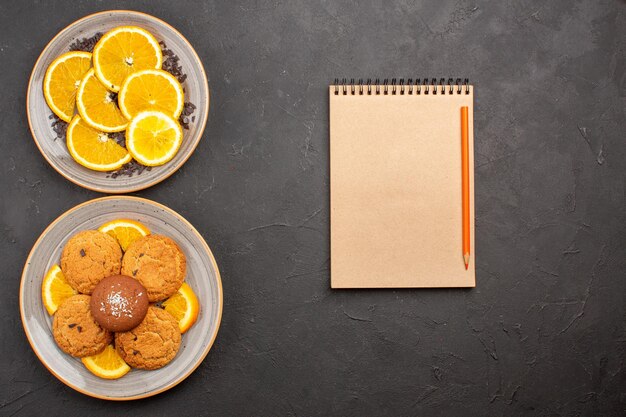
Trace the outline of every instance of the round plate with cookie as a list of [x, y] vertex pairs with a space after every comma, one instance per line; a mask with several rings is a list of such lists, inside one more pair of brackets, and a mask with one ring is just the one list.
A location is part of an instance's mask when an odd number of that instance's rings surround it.
[[31, 250], [23, 272], [19, 297], [21, 316], [26, 335], [35, 353], [52, 374], [75, 390], [94, 397], [113, 400], [131, 400], [155, 395], [180, 383], [199, 366], [208, 353], [216, 337], [221, 319], [223, 301], [221, 280], [217, 264], [206, 242], [190, 223], [171, 209], [146, 199], [125, 196], [100, 198], [76, 206], [59, 217], [44, 231]]

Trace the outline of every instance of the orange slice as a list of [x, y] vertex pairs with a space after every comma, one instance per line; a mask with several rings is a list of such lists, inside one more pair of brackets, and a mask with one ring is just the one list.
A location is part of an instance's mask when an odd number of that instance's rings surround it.
[[108, 345], [103, 351], [95, 355], [82, 358], [81, 360], [87, 369], [95, 375], [104, 379], [116, 379], [120, 378], [130, 371], [131, 369], [119, 355], [116, 351], [113, 345]]
[[171, 160], [177, 153], [182, 143], [182, 139], [183, 135], [181, 126], [174, 118], [164, 113], [157, 111], [145, 111], [136, 115], [129, 124], [126, 133], [126, 146], [132, 157], [142, 164], [148, 166], [155, 166], [162, 165]]
[[169, 73], [162, 70], [149, 69], [131, 73], [124, 81], [120, 90], [118, 99], [120, 109], [126, 118], [131, 119], [140, 112], [147, 110], [157, 110], [168, 114], [176, 119], [181, 115], [184, 105], [184, 93], [181, 85], [176, 78]]
[[123, 81], [126, 77], [134, 72], [146, 69], [156, 69], [161, 68], [163, 58], [161, 48], [157, 40], [147, 31], [141, 28], [133, 26], [120, 26], [108, 32], [98, 41], [93, 50], [93, 59], [96, 77], [111, 91], [119, 91]]
[[95, 77], [93, 68], [87, 72], [87, 73], [81, 82], [76, 95], [76, 104], [79, 113], [86, 123], [98, 130], [105, 132], [115, 132], [124, 130], [129, 122], [121, 112], [118, 106], [115, 94], [107, 90], [101, 82]]
[[64, 54], [55, 59], [48, 68], [44, 77], [43, 90], [46, 102], [55, 115], [61, 119], [69, 123], [74, 115], [76, 93], [81, 81], [87, 72], [91, 67], [91, 60], [92, 54], [88, 52], [77, 51], [73, 51]]
[[66, 281], [62, 271], [59, 266], [54, 264], [47, 273], [42, 283], [42, 299], [44, 306], [49, 314], [53, 315], [64, 300], [78, 293]]
[[200, 306], [197, 297], [191, 288], [187, 283], [183, 283], [178, 292], [173, 295], [162, 303], [163, 308], [178, 320], [181, 333], [186, 332], [195, 322], [199, 314]]
[[120, 168], [125, 164], [131, 161], [132, 157], [127, 150], [108, 137], [106, 133], [96, 130], [91, 127], [84, 122], [81, 117], [77, 115], [71, 121], [67, 129], [67, 147], [74, 160], [84, 167], [98, 171], [112, 171]]
[[144, 225], [136, 221], [128, 219], [117, 219], [106, 223], [99, 227], [98, 230], [108, 234], [116, 239], [120, 245], [123, 251], [125, 251], [131, 243], [140, 238], [150, 234], [150, 230]]

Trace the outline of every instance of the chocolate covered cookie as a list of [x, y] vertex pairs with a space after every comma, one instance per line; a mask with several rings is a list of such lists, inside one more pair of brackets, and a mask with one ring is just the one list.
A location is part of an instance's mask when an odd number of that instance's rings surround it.
[[114, 275], [103, 279], [96, 286], [93, 291], [90, 305], [92, 314], [97, 322], [105, 329], [114, 332], [120, 332], [127, 331], [137, 326], [144, 318], [147, 312], [149, 305], [147, 291], [137, 280], [123, 275]]

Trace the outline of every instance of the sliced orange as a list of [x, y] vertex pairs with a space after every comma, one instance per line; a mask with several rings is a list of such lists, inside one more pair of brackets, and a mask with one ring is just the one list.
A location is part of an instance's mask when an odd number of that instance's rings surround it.
[[129, 124], [126, 133], [126, 146], [132, 157], [142, 164], [148, 166], [155, 166], [162, 165], [171, 160], [177, 153], [182, 143], [182, 139], [183, 135], [181, 126], [174, 118], [162, 112], [156, 111], [145, 111], [136, 115]]
[[122, 359], [116, 351], [113, 345], [108, 345], [103, 351], [95, 355], [82, 358], [81, 360], [87, 369], [95, 375], [104, 379], [119, 379], [131, 370], [130, 366]]
[[118, 100], [120, 109], [126, 118], [131, 119], [137, 114], [142, 111], [149, 110], [157, 110], [168, 114], [176, 119], [180, 116], [184, 106], [184, 94], [182, 86], [174, 76], [167, 72], [159, 69], [150, 69], [131, 73], [124, 81], [120, 90]]
[[156, 69], [161, 68], [163, 58], [161, 48], [157, 40], [147, 30], [134, 26], [120, 26], [106, 33], [94, 47], [93, 54], [95, 73], [98, 79], [111, 91], [119, 91], [123, 81], [131, 73], [145, 69]]
[[200, 306], [197, 297], [190, 286], [186, 283], [183, 283], [180, 290], [162, 303], [163, 308], [178, 320], [181, 333], [186, 332], [195, 322], [199, 314]]
[[81, 81], [91, 67], [91, 62], [92, 54], [88, 52], [77, 51], [73, 51], [61, 55], [52, 62], [48, 68], [44, 77], [43, 88], [44, 96], [47, 103], [53, 113], [63, 120], [69, 123], [74, 115], [77, 91]]
[[105, 132], [116, 132], [124, 130], [129, 122], [121, 112], [118, 106], [116, 98], [116, 94], [109, 91], [98, 80], [94, 74], [94, 70], [90, 69], [81, 82], [76, 95], [76, 103], [78, 112], [85, 122], [95, 129]]
[[108, 234], [116, 239], [120, 245], [123, 251], [125, 251], [131, 243], [140, 238], [150, 234], [150, 230], [144, 225], [136, 221], [128, 219], [117, 219], [106, 223], [99, 227], [98, 230]]
[[120, 168], [125, 164], [131, 161], [132, 157], [128, 151], [113, 140], [104, 132], [94, 129], [84, 122], [80, 116], [76, 115], [70, 123], [67, 129], [67, 147], [74, 160], [84, 167], [98, 171], [112, 171]]
[[78, 293], [73, 289], [65, 279], [62, 271], [59, 266], [54, 264], [47, 273], [42, 283], [42, 299], [44, 306], [49, 314], [53, 315], [64, 300]]

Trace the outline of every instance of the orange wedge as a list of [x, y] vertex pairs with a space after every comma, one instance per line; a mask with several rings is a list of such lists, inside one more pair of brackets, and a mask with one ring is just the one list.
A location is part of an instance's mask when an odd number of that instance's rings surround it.
[[107, 90], [102, 83], [101, 84], [95, 76], [92, 68], [87, 73], [81, 82], [76, 95], [76, 104], [78, 112], [85, 122], [95, 129], [105, 132], [116, 132], [124, 130], [129, 122], [121, 112], [117, 103], [116, 95]]
[[98, 230], [108, 234], [116, 239], [120, 245], [123, 251], [125, 251], [131, 243], [140, 238], [150, 234], [150, 230], [144, 225], [136, 221], [128, 219], [117, 219], [106, 223], [99, 227]]
[[92, 54], [88, 52], [77, 51], [73, 51], [61, 55], [52, 62], [48, 68], [44, 77], [43, 90], [46, 102], [55, 115], [61, 119], [69, 123], [74, 115], [77, 91], [81, 81], [91, 67], [91, 62]]
[[161, 48], [157, 40], [147, 30], [134, 26], [120, 26], [106, 33], [95, 46], [93, 52], [93, 62], [96, 76], [108, 90], [118, 92], [125, 78], [134, 72], [146, 69], [161, 69], [163, 59]]
[[184, 106], [184, 94], [182, 86], [174, 76], [167, 72], [159, 69], [150, 69], [131, 73], [124, 81], [120, 90], [118, 99], [120, 109], [126, 118], [131, 119], [137, 114], [142, 111], [149, 110], [157, 110], [166, 113], [176, 119], [180, 116]]
[[172, 117], [162, 112], [156, 111], [145, 111], [136, 115], [129, 124], [126, 133], [126, 146], [132, 157], [140, 163], [147, 166], [155, 166], [162, 165], [171, 160], [177, 153], [182, 143], [183, 134], [180, 124]]
[[113, 345], [108, 345], [103, 351], [95, 355], [82, 358], [81, 360], [87, 369], [95, 375], [104, 379], [116, 379], [120, 378], [130, 371], [131, 369], [119, 355], [116, 351]]
[[54, 264], [47, 273], [42, 283], [42, 299], [44, 306], [49, 314], [53, 315], [64, 300], [78, 293], [67, 282], [59, 266]]
[[178, 320], [181, 333], [186, 332], [195, 322], [199, 314], [200, 306], [197, 297], [191, 288], [187, 283], [183, 283], [180, 290], [162, 303], [163, 308]]
[[88, 125], [77, 115], [72, 120], [67, 129], [67, 147], [74, 160], [84, 167], [98, 171], [112, 171], [120, 168], [125, 164], [131, 161], [132, 158], [126, 149], [118, 144], [105, 133], [94, 129]]

